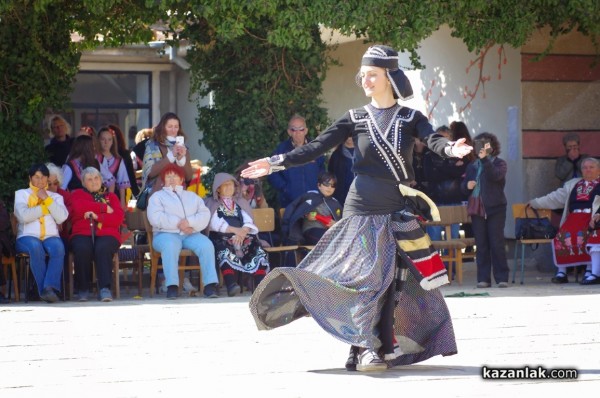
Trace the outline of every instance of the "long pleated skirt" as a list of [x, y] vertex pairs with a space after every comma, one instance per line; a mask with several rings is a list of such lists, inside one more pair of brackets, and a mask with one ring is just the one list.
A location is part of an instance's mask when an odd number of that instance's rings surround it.
[[[327, 231], [315, 247], [296, 268], [274, 268], [257, 287], [250, 300], [250, 308], [259, 329], [266, 330], [282, 326], [302, 317], [310, 316], [327, 332], [345, 343], [377, 350], [382, 344], [378, 336], [377, 327], [381, 314], [386, 292], [394, 280], [396, 265], [396, 243], [393, 232], [414, 232], [416, 228], [421, 228], [416, 221], [392, 221], [390, 214], [373, 215], [354, 215], [344, 218]], [[419, 362], [436, 355], [451, 355], [457, 352], [451, 317], [443, 297], [438, 289], [423, 290], [410, 273], [400, 292], [396, 293], [397, 304], [394, 315], [394, 333], [397, 344], [397, 357], [389, 362], [391, 366]]]

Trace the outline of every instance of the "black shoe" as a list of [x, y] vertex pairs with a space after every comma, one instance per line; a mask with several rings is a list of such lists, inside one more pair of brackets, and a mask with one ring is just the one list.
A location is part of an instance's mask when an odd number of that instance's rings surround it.
[[562, 272], [558, 272], [551, 280], [551, 282], [557, 284], [561, 284], [568, 283], [568, 278], [566, 274]]
[[358, 370], [356, 368], [359, 361], [359, 347], [353, 346], [351, 346], [348, 358], [347, 359], [345, 366], [347, 371], [354, 371]]
[[45, 287], [40, 296], [40, 298], [44, 301], [48, 303], [54, 303], [60, 300], [54, 291], [54, 289], [50, 287]]
[[169, 300], [174, 300], [177, 298], [178, 294], [178, 286], [176, 285], [169, 285], [167, 288], [166, 298]]
[[233, 284], [228, 286], [227, 289], [227, 293], [229, 297], [232, 297], [238, 295], [241, 291], [241, 290], [240, 286], [236, 283]]
[[593, 285], [600, 284], [600, 276], [595, 275], [590, 273], [590, 274], [587, 278], [583, 279], [580, 283], [582, 285]]
[[217, 293], [216, 286], [216, 284], [212, 283], [214, 284], [205, 285], [203, 291], [205, 299], [206, 298], [217, 298], [219, 297]]

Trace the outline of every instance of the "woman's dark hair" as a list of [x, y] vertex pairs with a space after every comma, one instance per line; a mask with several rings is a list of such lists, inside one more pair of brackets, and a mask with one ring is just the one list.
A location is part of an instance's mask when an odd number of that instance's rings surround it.
[[100, 166], [95, 156], [95, 151], [94, 147], [93, 138], [87, 135], [79, 135], [73, 142], [68, 158], [69, 160], [76, 159], [80, 161], [82, 169], [89, 167], [93, 167], [99, 170]]
[[114, 130], [117, 144], [117, 150], [120, 151], [127, 150], [127, 146], [124, 137], [124, 135], [120, 127], [114, 124], [110, 124], [107, 126], [113, 130]]
[[333, 173], [327, 172], [322, 172], [318, 177], [318, 184], [329, 183], [335, 183], [337, 182], [337, 178], [336, 177]]
[[491, 156], [498, 156], [501, 152], [501, 147], [499, 141], [495, 135], [491, 133], [487, 132], [483, 132], [474, 137], [474, 140], [483, 139], [489, 140], [492, 150]]
[[43, 176], [49, 177], [50, 173], [48, 167], [43, 163], [36, 163], [31, 166], [28, 171], [28, 174], [30, 178], [34, 176], [38, 171], [42, 173]]
[[[470, 146], [474, 144], [468, 129], [465, 123], [460, 121], [453, 121], [450, 125], [451, 140], [455, 141], [462, 138], [465, 138], [465, 143]], [[469, 161], [472, 161], [476, 159], [476, 155], [473, 151], [468, 154], [463, 158]]]
[[179, 122], [179, 130], [177, 135], [185, 137], [185, 133], [182, 129], [181, 121], [177, 115], [172, 112], [168, 112], [163, 115], [160, 120], [158, 124], [154, 129], [154, 134], [153, 138], [156, 142], [160, 143], [164, 143], [166, 136], [165, 125], [169, 120], [174, 119]]

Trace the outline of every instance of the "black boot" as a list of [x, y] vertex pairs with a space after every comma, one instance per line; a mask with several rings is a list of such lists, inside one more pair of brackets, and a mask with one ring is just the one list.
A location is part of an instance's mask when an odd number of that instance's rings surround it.
[[231, 297], [235, 296], [241, 292], [241, 287], [237, 284], [235, 275], [233, 274], [227, 274], [229, 275], [224, 275], [224, 281], [227, 289], [227, 293], [229, 297]]

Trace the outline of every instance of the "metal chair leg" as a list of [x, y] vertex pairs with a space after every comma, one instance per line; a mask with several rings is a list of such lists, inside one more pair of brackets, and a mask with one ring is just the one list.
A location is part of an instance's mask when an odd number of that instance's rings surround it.
[[515, 281], [516, 273], [518, 265], [518, 251], [520, 243], [521, 242], [517, 241], [515, 243], [514, 260], [513, 269], [512, 282], [514, 285]]
[[526, 245], [522, 244], [521, 247], [521, 280], [520, 284], [523, 285], [524, 283], [524, 260]]

